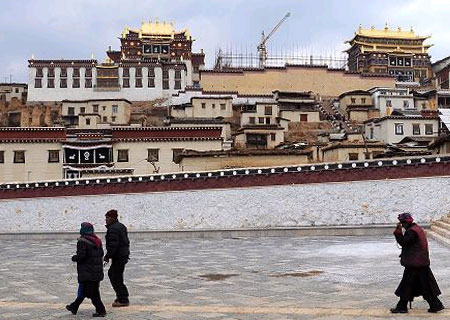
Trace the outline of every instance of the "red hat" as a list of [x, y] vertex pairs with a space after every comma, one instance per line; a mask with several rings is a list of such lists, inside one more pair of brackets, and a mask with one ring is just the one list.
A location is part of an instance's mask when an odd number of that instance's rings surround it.
[[401, 222], [412, 223], [414, 220], [410, 213], [406, 212], [404, 213], [402, 213], [398, 215], [398, 220]]

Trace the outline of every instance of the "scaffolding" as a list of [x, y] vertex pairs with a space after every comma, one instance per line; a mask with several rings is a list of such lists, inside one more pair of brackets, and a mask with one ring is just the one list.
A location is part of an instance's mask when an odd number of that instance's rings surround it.
[[[331, 69], [338, 69], [347, 70], [347, 59], [346, 55], [340, 55], [336, 54], [330, 55], [317, 55], [294, 52], [283, 52], [283, 53], [268, 55], [265, 62], [265, 67], [283, 67], [287, 65], [325, 66]], [[218, 70], [240, 68], [260, 68], [260, 58], [258, 53], [237, 52], [230, 49], [225, 52], [220, 48], [215, 55], [215, 60], [214, 69]]]

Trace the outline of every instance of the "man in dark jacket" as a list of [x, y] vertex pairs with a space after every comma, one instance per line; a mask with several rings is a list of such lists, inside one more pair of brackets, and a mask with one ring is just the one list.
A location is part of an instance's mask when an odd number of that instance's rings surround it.
[[76, 255], [72, 256], [72, 261], [77, 262], [77, 268], [79, 288], [79, 293], [75, 301], [71, 304], [66, 306], [66, 309], [76, 314], [80, 305], [83, 301], [85, 297], [90, 298], [92, 303], [96, 309], [96, 313], [93, 314], [93, 317], [103, 317], [107, 314], [104, 305], [101, 300], [99, 289], [100, 281], [102, 281], [104, 277], [103, 268], [103, 252], [101, 239], [95, 235], [93, 225], [87, 222], [81, 223], [80, 235], [82, 235], [78, 238]]
[[112, 209], [105, 214], [107, 232], [106, 235], [106, 246], [107, 252], [104, 258], [104, 262], [108, 263], [110, 258], [112, 261], [111, 266], [108, 272], [108, 275], [113, 288], [116, 294], [116, 298], [112, 306], [115, 307], [124, 307], [129, 306], [129, 294], [127, 288], [124, 283], [123, 277], [125, 266], [129, 259], [130, 252], [129, 247], [129, 241], [126, 227], [118, 221], [118, 214], [116, 210]]
[[[435, 313], [444, 309], [444, 306], [438, 297], [441, 293], [433, 274], [430, 268], [430, 264], [427, 238], [424, 230], [414, 222], [412, 216], [408, 213], [403, 213], [398, 216], [399, 222], [394, 232], [396, 240], [402, 248], [400, 264], [405, 267], [403, 277], [395, 293], [400, 299], [396, 307], [391, 309], [391, 313], [407, 313], [407, 305], [408, 301], [413, 301], [414, 297], [422, 296], [428, 303], [430, 307], [427, 312]], [[406, 229], [404, 235], [402, 232], [402, 227]]]

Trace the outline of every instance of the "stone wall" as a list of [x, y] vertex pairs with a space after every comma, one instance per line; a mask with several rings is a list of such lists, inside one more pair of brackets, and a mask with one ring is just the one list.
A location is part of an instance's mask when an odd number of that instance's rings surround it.
[[[151, 192], [139, 192], [135, 181], [120, 185], [121, 192], [113, 195], [114, 189], [103, 186], [99, 195], [49, 196], [52, 191], [41, 190], [40, 194], [45, 197], [0, 199], [2, 222], [0, 232], [19, 232], [36, 231], [41, 232], [76, 231], [81, 221], [93, 222], [99, 231], [104, 231], [104, 213], [111, 208], [118, 209], [122, 220], [134, 231], [163, 230], [168, 231], [187, 230], [260, 228], [350, 225], [395, 224], [397, 214], [409, 210], [419, 222], [426, 223], [450, 212], [450, 199], [447, 191], [450, 186], [448, 158], [438, 158], [431, 164], [431, 158], [405, 161], [405, 169], [399, 168], [404, 165], [396, 160], [385, 168], [377, 168], [386, 165], [379, 162], [367, 162], [359, 169], [349, 163], [336, 168], [331, 165], [304, 167], [298, 174], [288, 170], [299, 168], [270, 169], [271, 174], [263, 174], [262, 169], [255, 172], [261, 179], [261, 185], [246, 186], [245, 181], [253, 179], [248, 169], [237, 178], [238, 171], [230, 171], [230, 176], [221, 178], [198, 174], [197, 179], [202, 188], [190, 187], [183, 187], [183, 182], [173, 175], [173, 182], [168, 182], [169, 177], [161, 179], [165, 185], [175, 184], [169, 191], [159, 192], [157, 187]], [[231, 181], [228, 179], [240, 179], [241, 188], [219, 181]], [[337, 176], [339, 182], [332, 182], [327, 175]], [[302, 183], [295, 180], [302, 175], [306, 175]], [[87, 191], [88, 185], [77, 187]], [[318, 178], [323, 183], [312, 183]], [[94, 194], [96, 189], [90, 189], [89, 194]], [[45, 186], [53, 191], [57, 187]], [[362, 181], [354, 181], [359, 176]]]

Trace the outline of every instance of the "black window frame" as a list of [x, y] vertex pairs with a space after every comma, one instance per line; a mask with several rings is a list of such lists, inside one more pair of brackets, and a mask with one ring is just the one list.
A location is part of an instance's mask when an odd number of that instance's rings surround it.
[[117, 152], [117, 162], [129, 162], [129, 149], [118, 149]]
[[[158, 148], [148, 148], [147, 151], [147, 161], [150, 162], [159, 162], [159, 153], [160, 149]], [[156, 151], [156, 155], [151, 153], [155, 153]]]
[[60, 161], [60, 150], [48, 150], [48, 163], [59, 163]]
[[[23, 150], [14, 150], [13, 164], [14, 163], [26, 163], [25, 151]], [[19, 157], [19, 155], [22, 155], [22, 157]]]

